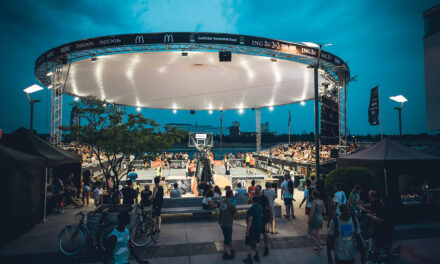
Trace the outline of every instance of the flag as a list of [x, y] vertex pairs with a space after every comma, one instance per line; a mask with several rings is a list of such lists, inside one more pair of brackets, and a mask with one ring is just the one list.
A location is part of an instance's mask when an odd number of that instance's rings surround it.
[[375, 87], [371, 89], [371, 94], [369, 107], [368, 112], [369, 121], [370, 125], [374, 126], [379, 124], [379, 120], [378, 118], [380, 109], [379, 108], [379, 101], [378, 86]]

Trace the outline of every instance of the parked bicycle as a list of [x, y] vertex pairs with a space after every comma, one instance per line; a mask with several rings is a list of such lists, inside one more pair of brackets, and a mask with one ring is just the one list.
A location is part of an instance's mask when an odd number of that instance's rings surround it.
[[131, 230], [131, 240], [134, 245], [138, 247], [142, 247], [148, 245], [152, 241], [157, 243], [159, 232], [157, 224], [152, 215], [152, 210], [151, 206], [146, 208], [140, 205], [136, 205], [136, 217], [137, 217], [135, 225]]
[[[69, 225], [63, 228], [59, 236], [58, 242], [60, 251], [65, 255], [72, 256], [78, 254], [86, 245], [95, 249], [101, 250], [105, 251], [105, 241], [108, 236], [113, 228], [116, 226], [111, 224], [107, 221], [108, 209], [104, 209], [102, 212], [102, 217], [100, 221], [97, 221], [86, 219], [86, 212], [80, 212], [74, 217], [80, 217], [79, 221], [77, 225]], [[98, 230], [91, 229], [87, 226], [92, 224], [98, 225]]]

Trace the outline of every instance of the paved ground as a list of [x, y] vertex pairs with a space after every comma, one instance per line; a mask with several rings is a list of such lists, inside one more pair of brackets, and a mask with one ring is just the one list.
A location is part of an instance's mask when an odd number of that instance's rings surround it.
[[[186, 263], [243, 263], [242, 259], [246, 256], [243, 240], [245, 231], [245, 223], [243, 219], [236, 220], [233, 230], [233, 245], [237, 252], [236, 260], [226, 261], [221, 260], [222, 240], [222, 235], [217, 222], [208, 220], [195, 220], [189, 217], [167, 217], [162, 227], [158, 244], [136, 250], [142, 257], [150, 260], [150, 263], [171, 263], [175, 264]], [[79, 255], [74, 257], [67, 257], [59, 253], [57, 242], [59, 233], [64, 225], [74, 223], [74, 216], [79, 210], [70, 208], [62, 215], [53, 215], [48, 217], [48, 222], [37, 225], [34, 229], [0, 250], [0, 263], [98, 263], [102, 261], [102, 254], [91, 252], [83, 252]], [[292, 221], [284, 219], [277, 219], [277, 235], [270, 235], [270, 243], [271, 253], [269, 257], [262, 258], [261, 263], [326, 263], [325, 253], [317, 256], [313, 253], [311, 241], [305, 237], [306, 229], [306, 219], [304, 215], [304, 209], [297, 208], [301, 199], [303, 192], [295, 191], [295, 198], [297, 199], [295, 211], [297, 219]], [[424, 229], [422, 224], [418, 231], [414, 231], [408, 226], [401, 226], [396, 237], [401, 240], [394, 242], [402, 246], [402, 257], [394, 263], [440, 263], [440, 230], [439, 225], [428, 226], [430, 229]], [[95, 207], [88, 207], [81, 210], [90, 210]], [[322, 230], [324, 235], [323, 242], [326, 230]]]

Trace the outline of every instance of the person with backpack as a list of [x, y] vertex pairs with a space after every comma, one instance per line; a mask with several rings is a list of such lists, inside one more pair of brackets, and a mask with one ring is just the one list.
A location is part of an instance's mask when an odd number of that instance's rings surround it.
[[284, 200], [286, 211], [285, 217], [288, 219], [292, 216], [292, 219], [295, 219], [294, 212], [294, 208], [292, 203], [293, 199], [294, 189], [294, 184], [292, 180], [290, 178], [289, 174], [284, 175], [285, 179], [281, 186], [281, 196]]
[[223, 258], [224, 260], [229, 259], [234, 259], [235, 255], [235, 251], [232, 248], [232, 233], [233, 221], [237, 216], [237, 211], [235, 205], [231, 202], [234, 197], [232, 190], [228, 189], [226, 192], [226, 198], [220, 203], [219, 210], [219, 224], [221, 228], [224, 238], [224, 247]]
[[160, 232], [161, 222], [161, 212], [163, 201], [164, 192], [163, 187], [159, 185], [160, 183], [160, 178], [161, 177], [157, 176], [154, 178], [154, 182], [155, 186], [153, 190], [153, 217], [154, 217], [158, 227], [158, 232]]
[[341, 185], [337, 183], [335, 184], [334, 185], [334, 190], [335, 192], [333, 202], [334, 205], [333, 210], [333, 216], [340, 215], [340, 205], [345, 204], [346, 204], [347, 200], [346, 196], [343, 190], [341, 190]]
[[[354, 264], [356, 256], [356, 250], [359, 249], [362, 244], [360, 244], [360, 230], [358, 221], [355, 217], [351, 216], [350, 209], [346, 204], [340, 204], [339, 208], [340, 212], [340, 215], [333, 218], [330, 222], [327, 241], [327, 249], [328, 263], [333, 264]], [[334, 262], [332, 255], [331, 251], [334, 251]]]

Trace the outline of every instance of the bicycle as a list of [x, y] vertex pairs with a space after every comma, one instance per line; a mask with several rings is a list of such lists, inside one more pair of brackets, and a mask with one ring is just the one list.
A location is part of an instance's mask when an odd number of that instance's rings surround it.
[[[75, 219], [79, 215], [81, 217], [77, 225], [69, 225], [63, 228], [63, 229], [60, 233], [58, 241], [59, 249], [64, 255], [71, 256], [78, 254], [87, 242], [91, 242], [94, 249], [105, 251], [105, 241], [111, 231], [115, 226], [107, 223], [108, 209], [102, 210], [102, 217], [100, 221], [88, 220], [90, 219], [85, 220], [86, 213], [81, 211], [75, 215]], [[87, 223], [94, 223], [100, 225], [97, 231], [91, 229], [87, 227]], [[91, 237], [91, 241], [89, 240]]]
[[152, 241], [157, 243], [158, 239], [159, 232], [157, 224], [152, 215], [151, 207], [148, 208], [151, 210], [146, 210], [142, 205], [136, 205], [136, 211], [137, 217], [135, 225], [131, 231], [131, 241], [135, 246], [140, 247], [146, 246], [148, 244]]

